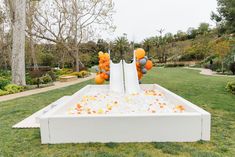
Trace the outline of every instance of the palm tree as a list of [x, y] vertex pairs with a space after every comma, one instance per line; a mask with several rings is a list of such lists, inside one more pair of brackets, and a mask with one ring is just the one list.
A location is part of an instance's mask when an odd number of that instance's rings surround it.
[[115, 55], [114, 58], [117, 59], [127, 59], [129, 55], [128, 56], [127, 52], [130, 51], [130, 45], [127, 38], [125, 37], [117, 37], [114, 42], [114, 44], [113, 51]]
[[143, 44], [143, 46], [147, 53], [147, 56], [150, 57], [150, 53], [151, 49], [152, 49], [156, 46], [155, 45], [153, 38], [146, 38], [148, 39], [144, 39]]

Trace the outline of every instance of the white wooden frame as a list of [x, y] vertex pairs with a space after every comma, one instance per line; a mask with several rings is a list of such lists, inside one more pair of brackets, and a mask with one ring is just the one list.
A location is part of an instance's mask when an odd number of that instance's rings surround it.
[[160, 86], [155, 84], [156, 85], [141, 85], [141, 88], [155, 88], [163, 93], [170, 102], [185, 105], [187, 112], [183, 113], [167, 113], [147, 114], [129, 115], [125, 114], [107, 115], [61, 115], [58, 112], [68, 105], [75, 104], [77, 100], [73, 98], [80, 96], [88, 90], [102, 88], [109, 88], [108, 85], [96, 86], [98, 85], [89, 85], [83, 88], [72, 96], [71, 97], [70, 101], [64, 104], [56, 106], [55, 108], [44, 115], [40, 119], [40, 124], [41, 140], [42, 144], [76, 143], [100, 142], [104, 143], [109, 142], [191, 142], [201, 140], [210, 140], [211, 115], [209, 113], [179, 96]]

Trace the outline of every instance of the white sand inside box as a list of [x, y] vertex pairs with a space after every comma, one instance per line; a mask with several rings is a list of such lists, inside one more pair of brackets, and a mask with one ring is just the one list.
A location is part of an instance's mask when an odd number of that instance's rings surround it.
[[179, 113], [186, 112], [182, 104], [173, 104], [167, 100], [163, 93], [155, 89], [150, 90], [144, 90], [140, 92], [136, 93], [128, 94], [122, 94], [113, 92], [106, 90], [99, 90], [101, 91], [94, 90], [90, 90], [85, 93], [77, 98], [77, 104], [67, 109], [67, 115], [79, 115], [84, 114], [82, 115], [93, 114], [139, 114], [144, 113], [142, 114], [149, 113], [153, 114], [162, 113]]

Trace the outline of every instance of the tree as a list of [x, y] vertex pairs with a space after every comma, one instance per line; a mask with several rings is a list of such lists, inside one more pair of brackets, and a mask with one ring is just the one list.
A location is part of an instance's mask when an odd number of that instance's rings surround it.
[[8, 6], [8, 1], [6, 0], [0, 0], [0, 68], [6, 69], [6, 70], [10, 68], [11, 66], [11, 59], [12, 41], [12, 30], [9, 7]]
[[98, 63], [98, 61], [97, 52], [101, 51], [105, 52], [109, 52], [107, 50], [109, 49], [103, 50], [98, 50], [98, 46], [95, 41], [90, 41], [86, 43], [82, 43], [80, 47], [80, 54], [81, 52], [80, 58], [82, 62], [85, 66], [86, 67], [90, 67], [94, 65], [97, 65]]
[[[82, 63], [79, 57], [81, 55], [79, 50], [80, 45], [84, 42], [94, 39], [96, 34], [94, 30], [102, 30], [112, 28], [112, 24], [113, 4], [112, 0], [94, 0], [90, 1], [76, 0], [67, 1], [61, 0], [57, 0], [49, 1], [43, 0], [40, 1], [41, 7], [37, 11], [37, 15], [35, 16], [36, 24], [37, 28], [35, 28], [35, 36], [60, 46], [67, 50], [66, 54], [67, 53], [73, 58], [76, 71], [79, 71], [79, 67]], [[49, 11], [48, 5], [51, 9]]]
[[35, 25], [34, 18], [36, 12], [36, 8], [38, 3], [36, 0], [28, 0], [26, 4], [26, 20], [28, 36], [29, 40], [28, 39], [29, 43], [29, 49], [31, 56], [31, 58], [33, 62], [34, 70], [38, 70], [37, 57], [36, 59], [35, 48], [35, 44], [34, 39], [32, 33], [35, 26], [33, 25]]
[[210, 25], [207, 23], [201, 23], [198, 28], [197, 31], [199, 34], [203, 35], [207, 34], [210, 30]]
[[114, 59], [116, 59], [117, 60], [121, 58], [121, 59], [123, 58], [128, 59], [128, 55], [129, 56], [133, 54], [131, 54], [129, 55], [128, 52], [130, 49], [130, 45], [126, 37], [122, 36], [124, 37], [117, 37], [114, 42], [113, 52], [115, 53], [114, 56], [115, 54]]
[[198, 30], [192, 27], [190, 27], [190, 29], [189, 27], [187, 31], [188, 37], [189, 39], [193, 39], [196, 38], [197, 34], [198, 34]]
[[106, 41], [102, 39], [98, 39], [97, 44], [97, 51], [99, 51], [108, 52], [109, 46], [109, 45]]
[[21, 85], [26, 85], [25, 76], [25, 38], [26, 18], [26, 0], [8, 0], [8, 2], [11, 14], [12, 28], [13, 36], [12, 55], [12, 67], [11, 65], [12, 73], [12, 81], [14, 84]]
[[212, 49], [215, 53], [216, 54], [219, 56], [221, 63], [222, 68], [222, 72], [224, 72], [224, 60], [226, 56], [227, 56], [231, 49], [230, 44], [230, 42], [228, 40], [219, 38], [220, 39], [218, 39], [212, 43]]
[[154, 48], [154, 40], [153, 42], [152, 38], [146, 38], [148, 39], [144, 39], [143, 44], [143, 46], [147, 53], [147, 56], [150, 57], [151, 50]]
[[187, 40], [187, 34], [184, 32], [180, 30], [176, 32], [178, 33], [176, 34], [175, 35], [175, 39], [178, 41], [182, 41]]
[[8, 59], [6, 51], [7, 45], [6, 37], [5, 28], [5, 16], [2, 8], [0, 6], [0, 59], [1, 57], [0, 62], [0, 68], [3, 67], [5, 68], [3, 69], [7, 69], [8, 66], [7, 61], [7, 57]]
[[224, 32], [231, 33], [235, 33], [235, 0], [217, 0], [218, 6], [218, 10], [217, 8], [218, 13], [216, 13], [212, 12], [211, 18], [217, 22], [219, 31], [221, 33], [226, 33]]

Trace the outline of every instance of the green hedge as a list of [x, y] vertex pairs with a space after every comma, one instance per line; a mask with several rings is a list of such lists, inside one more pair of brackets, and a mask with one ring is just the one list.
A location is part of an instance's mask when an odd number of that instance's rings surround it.
[[165, 67], [184, 67], [186, 65], [183, 63], [168, 63], [170, 64], [165, 64]]

